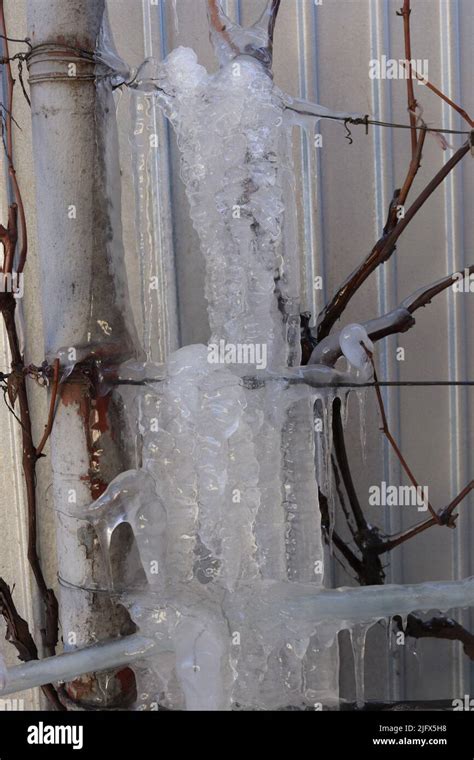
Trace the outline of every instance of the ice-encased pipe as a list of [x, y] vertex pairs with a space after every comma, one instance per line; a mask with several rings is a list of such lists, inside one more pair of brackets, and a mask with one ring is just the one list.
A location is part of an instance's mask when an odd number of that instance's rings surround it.
[[[58, 406], [51, 437], [51, 453], [54, 506], [57, 514], [58, 571], [63, 582], [60, 597], [60, 621], [65, 647], [85, 646], [97, 640], [114, 636], [130, 627], [125, 611], [113, 604], [107, 594], [93, 592], [104, 585], [103, 564], [92, 527], [77, 520], [79, 514], [104, 491], [108, 482], [130, 466], [121, 437], [120, 411], [111, 392], [103, 392], [95, 381], [94, 369], [110, 367], [137, 356], [137, 341], [132, 322], [124, 266], [120, 219], [120, 179], [114, 103], [107, 68], [98, 71], [94, 55], [105, 10], [105, 0], [28, 0], [28, 35], [33, 46], [28, 58], [37, 199], [38, 250], [41, 275], [45, 352], [50, 362], [58, 356], [71, 373], [66, 383], [61, 383]], [[89, 693], [81, 692], [85, 701], [103, 705], [103, 693], [91, 677]]]
[[[357, 625], [374, 623], [381, 619], [422, 611], [439, 610], [445, 612], [451, 609], [474, 606], [474, 577], [459, 581], [433, 582], [411, 585], [374, 586], [316, 591], [313, 584], [287, 583], [265, 581], [240, 586], [234, 593], [238, 605], [240, 600], [249, 615], [251, 622], [264, 631], [267, 625], [273, 630], [276, 621], [281, 621], [290, 634], [293, 626], [301, 634], [315, 629], [320, 622], [333, 624], [335, 631]], [[172, 649], [172, 639], [165, 636], [158, 638], [135, 634], [42, 660], [25, 663], [6, 670], [5, 687], [0, 690], [0, 697], [52, 682], [66, 681], [91, 671], [105, 670], [160, 656]]]
[[4, 696], [40, 686], [45, 684], [69, 681], [85, 673], [94, 672], [125, 666], [134, 662], [139, 658], [150, 656], [157, 651], [158, 646], [156, 641], [137, 634], [128, 637], [124, 637], [41, 660], [26, 662], [8, 669], [6, 673], [5, 685], [0, 694]]

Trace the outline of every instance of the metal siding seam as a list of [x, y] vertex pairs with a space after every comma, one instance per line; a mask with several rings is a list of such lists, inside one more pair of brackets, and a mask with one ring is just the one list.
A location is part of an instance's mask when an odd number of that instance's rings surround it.
[[[311, 311], [313, 322], [327, 299], [327, 271], [325, 255], [326, 251], [323, 216], [322, 167], [321, 153], [310, 144], [307, 133], [301, 130], [301, 159], [302, 171], [301, 184], [303, 199], [304, 217], [303, 221], [304, 237], [302, 271], [306, 274], [303, 299], [306, 307]], [[318, 102], [319, 98], [319, 63], [317, 41], [317, 10], [313, 3], [305, 14], [302, 3], [297, 4], [297, 21], [299, 52], [298, 68], [300, 97]], [[314, 87], [310, 91], [306, 61], [309, 57], [314, 66], [313, 79]], [[322, 301], [318, 303], [317, 292], [314, 287], [315, 276], [322, 276], [323, 287], [320, 292]], [[314, 49], [313, 55], [310, 46]]]
[[[446, 244], [445, 254], [448, 272], [464, 267], [463, 212], [461, 178], [462, 166], [458, 170], [450, 174], [443, 185]], [[459, 58], [456, 54], [456, 50], [459, 46], [459, 9], [456, 3], [440, 0], [440, 29], [441, 91], [454, 93], [454, 100], [459, 101], [459, 87], [453, 87], [459, 80]], [[450, 428], [450, 479], [451, 493], [456, 493], [463, 487], [467, 465], [467, 452], [463, 450], [461, 422], [467, 413], [466, 390], [451, 388], [449, 394]], [[450, 381], [464, 377], [466, 367], [467, 345], [465, 325], [465, 312], [462, 301], [453, 297], [448, 297], [447, 309], [448, 329], [448, 374]], [[465, 693], [468, 684], [469, 669], [464, 655], [459, 646], [453, 645], [452, 694], [457, 697]], [[452, 536], [452, 570], [454, 579], [460, 577], [465, 563], [461, 533], [458, 529]], [[442, 122], [454, 129], [459, 128], [460, 119], [448, 105], [442, 102]]]
[[[383, 228], [393, 186], [393, 137], [390, 131], [385, 134], [378, 128], [372, 130], [373, 148], [375, 223], [375, 239], [379, 238]], [[378, 58], [384, 53], [391, 58], [391, 49], [389, 31], [389, 9], [387, 0], [370, 0], [369, 15], [371, 50], [371, 59]], [[389, 264], [380, 267], [377, 274], [379, 314], [384, 314], [398, 303], [396, 255]], [[372, 92], [375, 117], [392, 121], [391, 95], [392, 91], [383, 80], [372, 79]], [[389, 424], [396, 437], [400, 440], [401, 429], [400, 422], [400, 393], [398, 389], [385, 389], [383, 393]], [[389, 343], [385, 342], [379, 344], [378, 351], [381, 377], [399, 379], [399, 363], [389, 359]], [[401, 476], [401, 468], [391, 455], [388, 442], [383, 440], [383, 466], [384, 480], [388, 482], [400, 481]], [[400, 674], [398, 678], [395, 663], [389, 658], [389, 669], [391, 676], [388, 686], [389, 699], [398, 700], [405, 692], [404, 668], [400, 668]], [[401, 555], [400, 551], [396, 559], [391, 557], [387, 572], [389, 582], [404, 582]], [[401, 530], [400, 515], [394, 516], [387, 506], [384, 511], [386, 529], [389, 534]]]

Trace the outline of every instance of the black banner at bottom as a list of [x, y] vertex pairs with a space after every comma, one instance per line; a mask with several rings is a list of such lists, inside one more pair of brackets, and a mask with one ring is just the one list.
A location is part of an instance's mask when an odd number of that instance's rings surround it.
[[26, 712], [13, 710], [0, 712], [0, 760], [16, 760], [24, 756], [91, 757], [103, 756], [107, 760], [143, 753], [155, 756], [189, 751], [222, 756], [240, 751], [247, 753], [264, 749], [266, 756], [275, 748], [279, 755], [283, 749], [318, 755], [322, 752], [347, 753], [348, 757], [358, 756], [388, 758], [451, 758], [461, 760], [474, 758], [474, 716], [468, 711], [315, 712], [307, 711], [203, 713], [159, 711], [153, 712]]

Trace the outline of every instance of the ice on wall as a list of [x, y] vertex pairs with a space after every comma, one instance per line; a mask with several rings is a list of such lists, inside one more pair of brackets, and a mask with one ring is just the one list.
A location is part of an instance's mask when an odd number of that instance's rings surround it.
[[[318, 498], [319, 488], [330, 495], [331, 406], [337, 394], [345, 404], [346, 391], [319, 387], [341, 381], [365, 381], [371, 373], [361, 340], [371, 345], [361, 326], [349, 326], [340, 341], [349, 366], [345, 374], [319, 365], [300, 369], [300, 276], [296, 251], [291, 132], [297, 116], [286, 108], [291, 100], [273, 85], [259, 27], [248, 33], [236, 26], [233, 53], [216, 40], [221, 64], [216, 74], [207, 74], [191, 49], [176, 48], [163, 63], [149, 60], [138, 71], [134, 86], [148, 98], [154, 96], [175, 129], [191, 215], [206, 264], [206, 292], [212, 334], [209, 345], [187, 346], [167, 357], [159, 383], [149, 382], [140, 399], [141, 466], [118, 477], [88, 512], [107, 555], [114, 529], [122, 522], [131, 523], [147, 582], [141, 593], [128, 593], [126, 601], [140, 629], [169, 642], [170, 654], [137, 667], [138, 707], [144, 710], [153, 699], [170, 708], [223, 710], [233, 708], [271, 709], [337, 699], [337, 630], [346, 623], [299, 618], [298, 602], [303, 590], [323, 591], [324, 555]], [[315, 405], [322, 411], [324, 447], [315, 431]], [[109, 584], [117, 591], [122, 586], [107, 562]], [[225, 359], [229, 347], [242, 353], [230, 361]], [[216, 348], [223, 352], [217, 362], [209, 359]]]
[[199, 64], [194, 51], [179, 47], [160, 65], [150, 65], [141, 72], [137, 87], [147, 92], [154, 87], [176, 132], [182, 158], [181, 173], [186, 186], [192, 220], [199, 235], [207, 267], [206, 290], [213, 343], [221, 339], [236, 344], [254, 343], [267, 345], [269, 366], [285, 366], [290, 349], [285, 335], [299, 317], [298, 302], [299, 274], [282, 259], [282, 230], [284, 219], [284, 171], [287, 164], [284, 102], [265, 69], [255, 60], [246, 56], [227, 64], [212, 76]]

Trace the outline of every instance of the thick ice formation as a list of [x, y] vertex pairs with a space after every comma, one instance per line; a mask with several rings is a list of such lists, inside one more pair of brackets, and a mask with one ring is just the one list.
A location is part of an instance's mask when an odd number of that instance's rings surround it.
[[[155, 95], [176, 130], [191, 213], [206, 263], [206, 293], [212, 334], [210, 348], [223, 347], [224, 356], [246, 356], [244, 363], [211, 362], [208, 346], [188, 346], [168, 356], [157, 383], [150, 382], [140, 400], [141, 467], [118, 477], [88, 512], [107, 555], [114, 529], [122, 522], [131, 523], [146, 578], [144, 590], [124, 596], [140, 631], [168, 642], [171, 651], [137, 667], [139, 709], [154, 703], [185, 709], [276, 708], [337, 700], [338, 650], [334, 640], [339, 629], [353, 627], [359, 685], [363, 679], [363, 650], [367, 626], [396, 611], [375, 591], [373, 605], [347, 601], [344, 593], [324, 591], [324, 554], [318, 498], [320, 488], [330, 499], [331, 407], [337, 394], [345, 410], [347, 392], [337, 388], [338, 381], [367, 382], [371, 369], [364, 346], [370, 351], [373, 347], [363, 327], [351, 324], [341, 332], [339, 348], [349, 363], [346, 374], [318, 363], [300, 369], [300, 277], [296, 252], [291, 132], [300, 104], [294, 104], [273, 85], [258, 24], [252, 32], [230, 27], [231, 46], [216, 35], [221, 68], [212, 76], [199, 64], [192, 49], [178, 48], [161, 64], [149, 59], [140, 69], [134, 85], [142, 92]], [[109, 583], [115, 591], [124, 585], [107, 562]], [[312, 117], [332, 113], [320, 106], [307, 108]], [[257, 362], [258, 347], [265, 358], [265, 367]]]
[[[224, 67], [211, 77], [199, 63], [193, 50], [178, 47], [161, 66], [151, 67], [152, 76], [147, 79], [145, 71], [137, 86], [145, 90], [150, 87], [150, 78], [156, 82], [168, 116], [176, 130], [182, 157], [182, 176], [186, 185], [193, 222], [199, 234], [207, 268], [206, 292], [213, 343], [222, 340], [235, 344], [258, 344], [267, 346], [270, 367], [286, 365], [288, 346], [284, 329], [299, 322], [296, 278], [282, 262], [283, 186], [285, 132], [283, 128], [283, 103], [264, 68], [251, 58], [245, 57]], [[284, 324], [275, 292], [275, 281], [278, 277], [280, 285], [280, 304], [288, 324]]]
[[[243, 55], [226, 60], [214, 76], [199, 65], [193, 51], [179, 47], [161, 64], [149, 60], [137, 75], [137, 90], [155, 94], [176, 131], [192, 219], [198, 233], [206, 263], [206, 288], [213, 345], [249, 348], [245, 366], [212, 365], [206, 346], [192, 346], [172, 354], [167, 363], [165, 379], [141, 398], [142, 469], [121, 475], [94, 506], [90, 515], [106, 552], [117, 523], [128, 520], [133, 528], [150, 589], [160, 594], [161, 603], [139, 622], [157, 636], [157, 620], [173, 633], [176, 659], [151, 670], [155, 691], [160, 667], [168, 671], [158, 698], [174, 707], [225, 709], [236, 703], [248, 707], [277, 707], [317, 698], [319, 673], [321, 693], [328, 691], [333, 658], [310, 635], [280, 634], [272, 642], [271, 629], [259, 637], [243, 615], [239, 583], [255, 589], [257, 606], [264, 602], [257, 584], [263, 579], [284, 582], [309, 582], [321, 589], [325, 572], [315, 465], [314, 404], [319, 397], [324, 417], [324, 437], [328, 438], [333, 394], [304, 385], [304, 379], [326, 386], [342, 376], [326, 367], [308, 369], [305, 379], [284, 369], [300, 363], [299, 270], [294, 236], [293, 177], [290, 146], [294, 113], [287, 117], [285, 97], [274, 85], [267, 68], [254, 57]], [[265, 380], [250, 349], [265, 348]], [[156, 488], [156, 513], [150, 507], [150, 477]], [[320, 469], [327, 487], [327, 455]]]
[[[327, 391], [298, 382], [300, 372], [265, 373], [261, 381], [253, 367], [217, 367], [208, 361], [208, 347], [200, 345], [183, 348], [169, 357], [162, 381], [149, 387], [141, 399], [140, 429], [143, 440], [142, 469], [125, 473], [116, 479], [88, 513], [107, 552], [113, 531], [121, 521], [132, 524], [149, 591], [131, 596], [134, 620], [150, 635], [171, 637], [175, 651], [174, 658], [159, 657], [157, 662], [137, 670], [142, 692], [173, 708], [229, 709], [232, 705], [268, 709], [293, 705], [313, 704], [317, 699], [336, 699], [332, 675], [334, 628], [319, 641], [315, 625], [283, 618], [272, 620], [264, 610], [275, 581], [296, 589], [304, 582], [316, 590], [322, 588], [324, 564], [316, 474], [313, 408], [317, 398], [323, 404], [327, 423]], [[350, 379], [332, 369], [313, 367], [310, 371], [313, 384]], [[109, 578], [114, 590], [121, 589], [120, 579]]]

